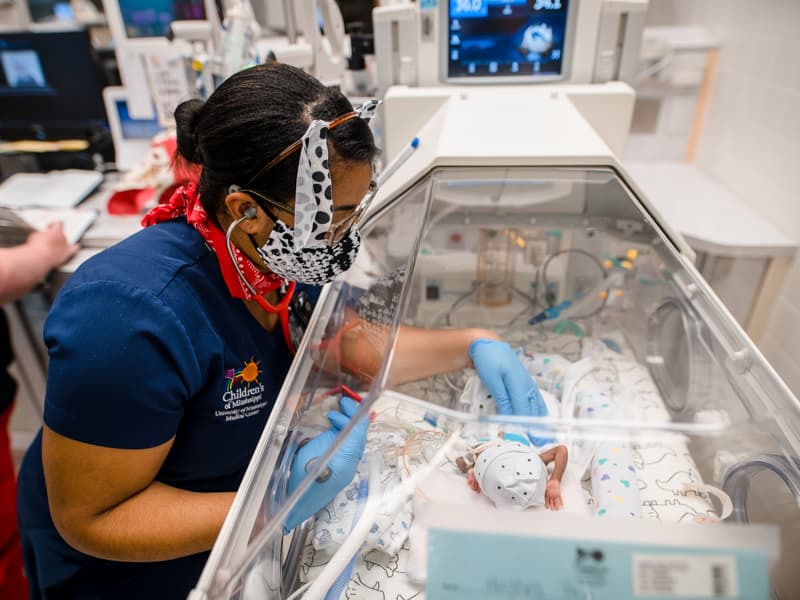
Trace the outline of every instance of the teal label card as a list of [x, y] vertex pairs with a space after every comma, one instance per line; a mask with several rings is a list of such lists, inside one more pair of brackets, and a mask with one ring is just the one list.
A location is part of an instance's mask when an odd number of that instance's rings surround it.
[[769, 600], [768, 562], [765, 553], [759, 550], [696, 548], [546, 538], [526, 537], [432, 528], [428, 535], [428, 574], [425, 593], [428, 600], [504, 599], [509, 600], [620, 600], [629, 598], [657, 600], [724, 598], [748, 600]]

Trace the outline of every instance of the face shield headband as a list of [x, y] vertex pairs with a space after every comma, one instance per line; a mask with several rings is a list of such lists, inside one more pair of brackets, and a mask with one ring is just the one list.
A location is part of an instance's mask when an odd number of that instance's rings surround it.
[[331, 226], [333, 217], [332, 184], [329, 166], [327, 139], [329, 130], [354, 118], [360, 118], [369, 123], [381, 103], [379, 99], [371, 99], [353, 111], [340, 116], [331, 121], [313, 120], [302, 137], [281, 152], [243, 186], [248, 189], [252, 183], [267, 173], [276, 165], [296, 152], [300, 153], [298, 164], [295, 193], [293, 240], [294, 251], [299, 251], [308, 248], [320, 247], [327, 244], [326, 237]]

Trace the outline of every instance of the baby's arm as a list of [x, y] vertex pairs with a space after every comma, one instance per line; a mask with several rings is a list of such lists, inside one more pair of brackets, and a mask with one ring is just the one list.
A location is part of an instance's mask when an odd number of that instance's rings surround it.
[[548, 450], [540, 454], [540, 457], [546, 465], [554, 461], [554, 468], [546, 487], [545, 496], [545, 506], [550, 509], [554, 510], [558, 510], [563, 507], [563, 500], [561, 496], [560, 487], [561, 479], [566, 468], [568, 456], [567, 448], [563, 445], [559, 445]]
[[550, 448], [550, 449], [541, 453], [540, 457], [545, 464], [548, 465], [552, 462], [554, 462], [554, 468], [550, 478], [551, 482], [553, 480], [560, 482], [567, 465], [568, 453], [566, 446], [561, 445]]
[[475, 473], [473, 468], [469, 468], [467, 475], [467, 482], [469, 486], [473, 491], [477, 492], [481, 492], [480, 486], [477, 481], [477, 478], [475, 477]]

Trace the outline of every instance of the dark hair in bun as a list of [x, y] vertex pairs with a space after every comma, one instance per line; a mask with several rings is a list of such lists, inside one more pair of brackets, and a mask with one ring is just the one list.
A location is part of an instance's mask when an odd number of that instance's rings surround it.
[[198, 164], [202, 164], [202, 157], [198, 152], [196, 141], [195, 130], [203, 108], [206, 105], [204, 101], [197, 99], [193, 99], [181, 103], [176, 109], [174, 114], [177, 128], [177, 148], [178, 152], [182, 158], [190, 163]]
[[[331, 120], [352, 110], [352, 104], [339, 91], [327, 87], [303, 71], [285, 64], [271, 62], [238, 72], [223, 82], [205, 102], [196, 99], [183, 102], [176, 108], [177, 142], [179, 155], [188, 162], [203, 165], [199, 188], [202, 204], [212, 218], [216, 217], [231, 184], [244, 185], [284, 149], [303, 135], [312, 119]], [[352, 119], [329, 131], [329, 137], [338, 158], [350, 162], [370, 162], [377, 154], [371, 130], [362, 119]], [[249, 186], [279, 202], [288, 203], [294, 195], [298, 158], [297, 152], [279, 163]]]

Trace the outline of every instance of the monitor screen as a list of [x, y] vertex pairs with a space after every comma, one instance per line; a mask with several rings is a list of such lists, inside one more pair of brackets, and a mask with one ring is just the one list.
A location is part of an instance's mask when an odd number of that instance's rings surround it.
[[163, 130], [156, 115], [151, 119], [138, 119], [130, 116], [126, 100], [115, 100], [115, 106], [119, 119], [122, 138], [126, 140], [152, 140], [159, 132]]
[[447, 31], [447, 79], [487, 78], [559, 79], [563, 77], [564, 58], [569, 0], [448, 0]]
[[74, 13], [69, 2], [65, 0], [28, 0], [27, 3], [31, 18], [35, 22], [43, 22], [56, 20], [65, 21], [75, 21]]
[[204, 0], [119, 0], [119, 6], [127, 38], [156, 37], [167, 37], [170, 32], [170, 24], [176, 20], [192, 20], [205, 19]]
[[84, 30], [38, 33], [0, 33], [0, 127], [0, 137], [17, 137], [14, 131], [23, 136], [48, 137], [57, 130], [60, 134], [69, 131], [77, 132], [105, 126], [105, 116], [98, 73], [92, 54], [88, 33]]

